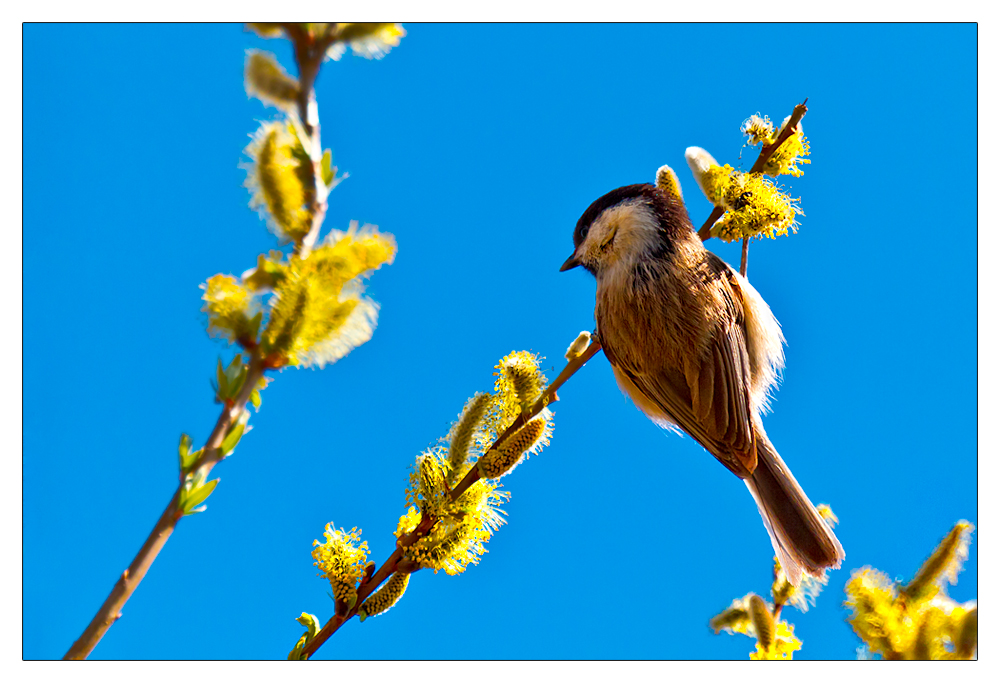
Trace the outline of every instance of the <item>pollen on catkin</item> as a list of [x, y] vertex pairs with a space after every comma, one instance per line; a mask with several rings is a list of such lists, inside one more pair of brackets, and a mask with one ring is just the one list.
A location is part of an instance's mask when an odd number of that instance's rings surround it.
[[[810, 154], [810, 146], [800, 122], [795, 129], [778, 148], [774, 150], [762, 169], [763, 173], [774, 177], [785, 174], [797, 177], [803, 175], [803, 171], [799, 168], [797, 164], [811, 164], [810, 160], [805, 158]], [[785, 118], [780, 129], [774, 134], [773, 141], [777, 139], [788, 125], [791, 116]]]
[[[497, 484], [479, 479], [462, 496], [448, 507], [441, 510], [441, 516], [429, 533], [404, 550], [404, 557], [421, 567], [444, 571], [450, 575], [461, 573], [471, 564], [476, 564], [486, 551], [485, 544], [504, 521], [500, 505], [510, 497], [508, 493], [497, 491]], [[402, 518], [397, 532], [405, 526]]]
[[202, 298], [205, 302], [202, 311], [208, 314], [208, 329], [211, 336], [226, 338], [232, 343], [239, 340], [256, 341], [256, 331], [251, 321], [260, 309], [259, 303], [250, 290], [232, 276], [219, 274], [210, 278], [201, 287], [205, 290]]
[[510, 473], [523, 459], [526, 453], [533, 449], [545, 436], [547, 426], [546, 419], [542, 417], [530, 421], [523, 427], [481, 457], [477, 462], [477, 466], [482, 476], [487, 479], [496, 479]]
[[800, 640], [794, 636], [793, 626], [782, 620], [775, 623], [774, 638], [770, 645], [765, 648], [759, 640], [755, 652], [750, 653], [750, 660], [792, 660], [794, 652], [801, 649], [802, 644]]
[[512, 354], [504, 359], [501, 364], [503, 373], [512, 386], [521, 407], [522, 412], [532, 405], [537, 399], [541, 392], [542, 386], [542, 378], [538, 370], [538, 361], [534, 356], [525, 352]]
[[349, 532], [333, 528], [332, 524], [327, 524], [324, 534], [326, 540], [323, 544], [314, 539], [312, 555], [315, 565], [330, 582], [334, 596], [339, 601], [350, 603], [357, 595], [357, 584], [363, 575], [368, 556], [367, 542], [360, 540], [360, 530], [354, 528]]
[[773, 140], [774, 126], [768, 117], [755, 114], [744, 121], [741, 127], [741, 131], [748, 139], [748, 145], [768, 144]]
[[[810, 148], [800, 122], [795, 129], [782, 143], [777, 149], [773, 150], [762, 168], [762, 173], [774, 177], [787, 174], [797, 177], [804, 174], [797, 164], [810, 164], [811, 160], [804, 158], [809, 155]], [[749, 138], [747, 144], [752, 146], [761, 145], [765, 148], [775, 143], [790, 120], [790, 116], [786, 118], [780, 128], [776, 130], [768, 117], [755, 114], [747, 119], [741, 126], [741, 132]]]
[[292, 257], [281, 273], [280, 282], [275, 283], [269, 322], [262, 338], [263, 350], [269, 354], [279, 354], [287, 359], [287, 365], [315, 366], [320, 367], [336, 361], [371, 338], [377, 322], [378, 308], [374, 302], [361, 295], [362, 287], [356, 278], [391, 261], [395, 253], [395, 243], [391, 235], [382, 235], [370, 230], [340, 233], [313, 250], [307, 258]]
[[[485, 453], [491, 448], [495, 441], [522, 413], [522, 396], [526, 394], [530, 396], [536, 386], [539, 394], [547, 381], [544, 375], [538, 371], [539, 357], [525, 350], [509, 354], [500, 360], [495, 367], [494, 394], [483, 420], [481, 428], [475, 436], [476, 446], [481, 453]], [[521, 386], [522, 395], [518, 393], [518, 388], [512, 378], [513, 373], [506, 368], [515, 368], [516, 373], [534, 377]]]
[[721, 167], [712, 167], [705, 174], [706, 195], [715, 205], [725, 209], [725, 214], [711, 227], [712, 235], [728, 242], [740, 239], [766, 236], [771, 238], [797, 230], [796, 215], [802, 213], [792, 198], [760, 174], [742, 173], [726, 165]]
[[664, 165], [659, 168], [656, 175], [656, 187], [668, 195], [678, 200], [683, 201], [681, 186], [678, 178], [676, 174], [670, 166]]
[[409, 573], [395, 572], [386, 583], [381, 586], [377, 591], [367, 598], [358, 611], [359, 620], [362, 622], [368, 617], [378, 616], [385, 613], [396, 604], [405, 592], [409, 581]]
[[397, 539], [415, 530], [421, 520], [421, 514], [416, 507], [410, 506], [405, 514], [400, 517], [397, 526], [395, 533]]

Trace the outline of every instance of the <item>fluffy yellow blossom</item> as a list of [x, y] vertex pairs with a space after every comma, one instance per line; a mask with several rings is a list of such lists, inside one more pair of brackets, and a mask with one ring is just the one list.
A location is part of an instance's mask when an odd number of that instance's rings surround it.
[[249, 290], [234, 277], [219, 274], [210, 278], [202, 287], [205, 291], [203, 297], [205, 303], [202, 309], [208, 316], [208, 327], [210, 335], [227, 339], [231, 342], [239, 341], [245, 344], [255, 342], [260, 321], [260, 305]]
[[785, 573], [780, 564], [779, 560], [775, 557], [774, 564], [774, 574], [775, 578], [772, 587], [772, 594], [776, 604], [782, 605], [789, 604], [806, 613], [810, 606], [815, 604], [815, 600], [826, 584], [828, 579], [825, 571], [819, 576], [804, 573], [800, 579], [800, 583], [797, 587], [789, 582]]
[[333, 233], [326, 243], [312, 251], [306, 259], [293, 255], [277, 286], [267, 327], [262, 337], [262, 345], [266, 354], [282, 357], [283, 364], [321, 367], [327, 363], [334, 362], [371, 338], [377, 321], [377, 304], [361, 295], [361, 286], [353, 279], [393, 260], [395, 245], [391, 235], [381, 235], [368, 227], [360, 232]]
[[588, 347], [591, 341], [591, 333], [587, 331], [581, 331], [580, 333], [567, 349], [564, 355], [567, 361], [571, 361], [582, 354]]
[[820, 504], [816, 506], [817, 512], [830, 528], [834, 528], [839, 523], [839, 519], [828, 504]]
[[779, 189], [760, 174], [742, 173], [727, 165], [711, 167], [705, 172], [702, 183], [708, 198], [715, 205], [725, 209], [725, 213], [712, 227], [712, 235], [728, 242], [748, 237], [773, 237], [787, 234], [790, 228], [793, 232], [797, 230], [795, 216], [801, 212], [790, 196]]
[[419, 511], [416, 507], [411, 506], [404, 515], [399, 518], [395, 535], [397, 539], [415, 530], [421, 519], [421, 515]]
[[284, 34], [284, 29], [280, 23], [274, 22], [252, 22], [245, 24], [247, 28], [263, 38], [273, 38], [280, 37]]
[[960, 605], [944, 595], [944, 580], [955, 582], [962, 561], [966, 555], [972, 525], [964, 521], [957, 524], [921, 568], [914, 579], [903, 588], [883, 573], [867, 567], [854, 572], [845, 589], [847, 596], [846, 606], [852, 612], [849, 621], [870, 652], [885, 659], [968, 659], [975, 655], [977, 609], [974, 603]]
[[309, 209], [315, 192], [312, 176], [312, 163], [304, 149], [291, 122], [263, 122], [244, 151], [251, 161], [243, 166], [248, 174], [244, 185], [251, 191], [250, 207], [259, 211], [267, 221], [269, 229], [283, 242], [300, 241], [310, 231], [312, 224], [312, 215]]
[[[773, 177], [786, 174], [797, 177], [804, 174], [797, 164], [809, 164], [811, 160], [804, 158], [809, 155], [810, 148], [800, 123], [792, 134], [775, 150], [771, 154], [763, 167], [762, 172]], [[768, 117], [755, 114], [746, 120], [741, 127], [741, 131], [746, 135], [750, 146], [762, 145], [766, 147], [773, 144], [787, 125], [790, 117], [786, 118], [781, 128], [776, 131]]]
[[364, 568], [368, 559], [368, 543], [360, 540], [360, 530], [353, 528], [349, 533], [341, 529], [334, 529], [332, 523], [327, 525], [324, 533], [326, 540], [323, 544], [314, 539], [312, 555], [316, 565], [326, 578], [330, 581], [335, 599], [351, 606], [357, 597], [357, 585], [364, 573]]
[[949, 533], [930, 557], [921, 567], [912, 581], [901, 592], [911, 601], [928, 599], [936, 595], [942, 589], [944, 580], [953, 585], [957, 583], [957, 576], [967, 555], [973, 525], [961, 520]]
[[483, 427], [476, 436], [477, 444], [481, 453], [487, 452], [498, 436], [504, 432], [522, 412], [522, 399], [533, 401], [547, 382], [546, 377], [538, 371], [539, 361], [537, 356], [527, 351], [509, 353], [496, 365], [494, 394], [483, 421]]
[[750, 616], [746, 603], [746, 598], [741, 598], [733, 601], [731, 606], [711, 619], [709, 623], [710, 626], [716, 634], [725, 631], [730, 634], [737, 633], [748, 635], [751, 627]]
[[724, 630], [730, 633], [737, 633], [756, 638], [758, 642], [755, 652], [750, 653], [750, 659], [762, 659], [785, 660], [792, 659], [792, 652], [801, 649], [801, 642], [794, 636], [793, 627], [783, 620], [773, 620], [773, 607], [753, 592], [732, 602], [731, 606], [710, 620], [710, 627], [717, 633]]
[[758, 114], [754, 114], [745, 121], [741, 127], [741, 132], [748, 137], [748, 145], [768, 144], [773, 139], [774, 127], [769, 118]]
[[386, 23], [342, 23], [336, 25], [336, 40], [327, 51], [327, 55], [330, 59], [339, 60], [349, 46], [355, 55], [370, 59], [381, 59], [394, 47], [398, 46], [401, 38], [406, 36], [406, 32], [400, 24]]
[[416, 528], [421, 513], [429, 516], [438, 521], [429, 534], [405, 549], [405, 557], [422, 567], [445, 570], [449, 574], [461, 573], [470, 564], [478, 563], [479, 557], [486, 552], [484, 545], [504, 521], [499, 506], [509, 495], [498, 491], [497, 485], [483, 480], [477, 481], [455, 501], [451, 500], [447, 482], [450, 465], [444, 447], [437, 447], [419, 456], [410, 476], [410, 485], [407, 490], [408, 513], [399, 519], [396, 535], [400, 537]]
[[659, 168], [656, 175], [656, 187], [668, 195], [682, 201], [683, 199], [680, 182], [676, 174], [670, 166], [664, 165]]
[[451, 430], [448, 441], [448, 449], [449, 471], [448, 481], [450, 485], [455, 484], [467, 469], [463, 467], [468, 460], [473, 440], [492, 398], [489, 393], [478, 393], [468, 401], [460, 417]]
[[296, 107], [299, 94], [299, 84], [297, 80], [286, 73], [272, 54], [252, 49], [247, 56], [245, 68], [245, 89], [248, 95], [259, 99], [266, 104], [285, 110], [291, 110]]
[[405, 592], [409, 581], [409, 574], [401, 572], [395, 572], [377, 591], [367, 598], [358, 611], [359, 620], [363, 622], [368, 617], [378, 616], [386, 612], [397, 603]]
[[802, 645], [801, 641], [794, 636], [794, 627], [784, 621], [777, 621], [775, 625], [773, 642], [765, 647], [759, 639], [755, 651], [750, 653], [750, 660], [791, 660], [794, 652], [801, 649]]
[[476, 463], [483, 478], [492, 479], [501, 477], [511, 472], [524, 458], [527, 453], [548, 444], [551, 431], [547, 418], [547, 410], [543, 410], [542, 416], [529, 421], [525, 426], [509, 436], [502, 442], [486, 453]]

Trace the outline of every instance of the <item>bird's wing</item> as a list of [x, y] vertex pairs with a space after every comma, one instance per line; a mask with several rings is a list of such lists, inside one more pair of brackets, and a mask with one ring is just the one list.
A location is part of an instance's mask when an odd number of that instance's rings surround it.
[[698, 441], [728, 468], [743, 479], [756, 469], [757, 459], [750, 393], [750, 371], [745, 339], [740, 291], [726, 287], [726, 315], [719, 321], [715, 331], [701, 357], [699, 368], [687, 376], [678, 368], [672, 368], [644, 359], [640, 366], [630, 358], [618, 357], [613, 348], [605, 345], [604, 350], [616, 372], [619, 382], [642, 410], [654, 418], [663, 414]]

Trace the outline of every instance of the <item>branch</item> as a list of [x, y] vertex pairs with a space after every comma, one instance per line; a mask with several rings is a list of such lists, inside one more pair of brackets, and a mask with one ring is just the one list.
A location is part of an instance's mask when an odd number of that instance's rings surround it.
[[[333, 616], [313, 639], [303, 647], [302, 658], [308, 659], [345, 623], [357, 614], [365, 599], [396, 571], [407, 547], [428, 534], [438, 521], [432, 517], [424, 515], [414, 531], [398, 539], [396, 549], [374, 574], [362, 581], [358, 588], [355, 604], [346, 614]], [[541, 395], [527, 411], [522, 412], [502, 434], [497, 437], [484, 456], [511, 434], [518, 430], [550, 404], [558, 401], [556, 391], [602, 348], [595, 335], [586, 349], [579, 355], [570, 360], [554, 381], [548, 385]], [[453, 488], [450, 494], [451, 501], [455, 501], [481, 478], [477, 467], [473, 467], [460, 483]]]
[[[81, 660], [87, 658], [104, 635], [121, 615], [121, 610], [132, 595], [173, 532], [183, 514], [179, 507], [181, 492], [185, 484], [182, 480], [169, 503], [138, 553], [116, 583], [109, 595], [81, 636], [70, 648], [63, 659], [70, 660]], [[264, 373], [264, 364], [256, 352], [252, 353], [243, 387], [231, 407], [225, 407], [206, 443], [202, 457], [192, 470], [206, 476], [223, 457], [221, 446], [225, 437], [242, 414], [250, 397]]]
[[328, 206], [327, 201], [329, 190], [323, 180], [322, 167], [323, 152], [321, 143], [319, 115], [314, 86], [327, 49], [333, 40], [329, 33], [319, 37], [311, 37], [299, 24], [288, 24], [285, 28], [294, 45], [294, 52], [299, 72], [299, 95], [297, 101], [298, 118], [307, 139], [304, 141], [312, 164], [312, 176], [314, 199], [311, 207], [312, 223], [309, 233], [295, 247], [296, 253], [303, 258], [308, 256], [318, 237]]
[[[776, 150], [793, 134], [799, 123], [808, 110], [806, 106], [807, 98], [802, 103], [795, 106], [787, 124], [783, 127], [775, 141], [771, 144], [764, 146], [749, 173], [760, 173], [767, 162]], [[724, 214], [725, 210], [717, 206], [712, 211], [709, 217], [698, 231], [698, 235], [704, 242], [711, 237], [711, 228]], [[749, 239], [744, 237], [742, 245], [741, 264], [740, 271], [741, 275], [746, 276], [747, 268]]]

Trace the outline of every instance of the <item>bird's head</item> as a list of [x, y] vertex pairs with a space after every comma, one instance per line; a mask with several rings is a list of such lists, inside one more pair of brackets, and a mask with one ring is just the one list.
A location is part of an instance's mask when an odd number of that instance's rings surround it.
[[635, 184], [616, 189], [595, 200], [579, 219], [573, 235], [575, 250], [562, 266], [561, 272], [581, 265], [596, 276], [612, 267], [670, 256], [676, 241], [690, 237], [693, 230], [685, 208], [679, 196], [664, 191], [650, 184]]

